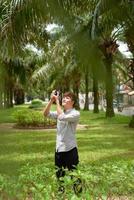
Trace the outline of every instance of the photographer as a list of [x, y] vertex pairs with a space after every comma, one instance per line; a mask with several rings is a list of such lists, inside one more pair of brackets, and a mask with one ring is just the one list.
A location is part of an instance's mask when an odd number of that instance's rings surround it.
[[[77, 147], [76, 136], [75, 138], [76, 127], [78, 123], [80, 115], [79, 111], [77, 111], [74, 107], [76, 102], [76, 98], [74, 94], [71, 92], [67, 92], [63, 95], [62, 104], [64, 110], [63, 111], [59, 102], [59, 94], [57, 91], [53, 91], [51, 95], [51, 98], [49, 102], [43, 112], [45, 116], [47, 116], [51, 118], [57, 119], [57, 135], [56, 142], [55, 161], [55, 165], [57, 169], [56, 174], [57, 178], [59, 179], [65, 175], [65, 169], [71, 170], [76, 169], [76, 167], [79, 162], [78, 152]], [[54, 112], [50, 112], [51, 106], [55, 101], [56, 105], [56, 111]], [[63, 189], [64, 191], [64, 187], [60, 187], [61, 193]], [[74, 191], [76, 192], [75, 184], [74, 184]]]

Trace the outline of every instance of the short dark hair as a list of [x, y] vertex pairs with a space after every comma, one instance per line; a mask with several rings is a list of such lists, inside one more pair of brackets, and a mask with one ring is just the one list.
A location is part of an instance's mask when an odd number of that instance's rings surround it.
[[63, 94], [63, 98], [66, 97], [70, 97], [73, 102], [74, 102], [73, 107], [75, 107], [77, 103], [77, 99], [76, 95], [72, 92], [66, 92]]

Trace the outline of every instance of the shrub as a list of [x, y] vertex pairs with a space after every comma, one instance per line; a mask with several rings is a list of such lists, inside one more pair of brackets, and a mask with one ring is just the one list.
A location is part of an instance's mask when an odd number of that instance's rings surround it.
[[30, 104], [29, 108], [38, 108], [43, 106], [43, 101], [39, 99], [34, 99], [33, 101], [32, 99], [31, 106]]
[[[116, 199], [123, 200], [127, 199], [131, 200], [134, 196], [134, 182], [133, 178], [134, 168], [134, 162], [126, 163], [124, 161], [120, 162], [110, 163], [105, 163], [101, 165], [97, 166], [93, 164], [83, 166], [79, 166], [78, 170], [71, 172], [67, 172], [64, 178], [62, 183], [65, 189], [65, 193], [63, 194], [58, 193], [58, 189], [59, 183], [56, 179], [55, 175], [55, 171], [53, 167], [46, 166], [45, 164], [39, 164], [35, 166], [28, 164], [22, 168], [21, 168], [17, 183], [13, 182], [8, 178], [0, 176], [0, 192], [1, 196], [6, 194], [6, 199], [16, 199], [20, 200], [22, 199], [41, 200], [48, 199], [53, 199], [57, 200], [64, 199], [68, 200], [73, 199], [77, 200], [78, 199], [88, 200], [103, 199], [103, 200], [107, 199], [111, 199], [115, 200]], [[78, 195], [75, 195], [73, 188], [74, 181], [79, 179], [83, 180], [81, 184], [82, 184], [83, 192]], [[73, 179], [71, 178], [73, 175]]]
[[33, 110], [24, 109], [22, 110], [16, 111], [14, 114], [14, 116], [17, 122], [16, 121], [16, 126], [19, 127], [48, 127], [46, 128], [52, 127], [56, 125], [56, 121], [51, 119], [49, 119], [43, 116], [42, 112], [41, 111]]

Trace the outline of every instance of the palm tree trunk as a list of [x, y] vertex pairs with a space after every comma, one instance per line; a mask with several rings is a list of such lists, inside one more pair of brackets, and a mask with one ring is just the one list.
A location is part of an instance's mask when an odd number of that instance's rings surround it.
[[19, 88], [15, 88], [14, 91], [14, 100], [16, 105], [19, 105], [24, 103], [24, 95], [25, 97], [23, 88], [17, 87]]
[[134, 76], [132, 80], [133, 84], [133, 88], [132, 88], [134, 91]]
[[9, 107], [13, 107], [13, 91], [12, 87], [10, 87], [9, 94]]
[[7, 92], [5, 88], [4, 92], [3, 96], [4, 94], [4, 108], [7, 108]]
[[96, 77], [94, 75], [93, 80], [93, 87], [94, 101], [94, 108], [93, 112], [95, 113], [99, 113], [99, 106], [98, 108], [99, 103], [99, 99], [98, 86], [98, 81]]
[[112, 60], [111, 58], [107, 58], [105, 59], [106, 75], [106, 83], [105, 81], [106, 87], [106, 105], [107, 103], [106, 110], [106, 117], [111, 117], [115, 116], [113, 106], [113, 85], [112, 70]]
[[89, 78], [88, 73], [85, 73], [85, 101], [84, 110], [89, 110], [89, 100], [88, 96], [89, 90]]
[[77, 108], [79, 110], [80, 109], [79, 98], [79, 87], [74, 87], [73, 91], [76, 96], [77, 100], [76, 110]]
[[3, 106], [2, 97], [2, 91], [0, 89], [0, 108], [4, 107]]
[[8, 88], [6, 92], [7, 96], [7, 102], [6, 107], [9, 108], [10, 106], [10, 92]]
[[12, 85], [9, 80], [8, 83], [5, 83], [4, 98], [4, 107], [6, 108], [13, 107], [13, 96]]

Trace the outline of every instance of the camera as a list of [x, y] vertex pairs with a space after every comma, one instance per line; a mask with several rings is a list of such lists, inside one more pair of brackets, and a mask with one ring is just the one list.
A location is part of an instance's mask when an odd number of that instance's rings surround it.
[[56, 90], [54, 93], [54, 95], [58, 96], [56, 95], [58, 95], [58, 91]]

